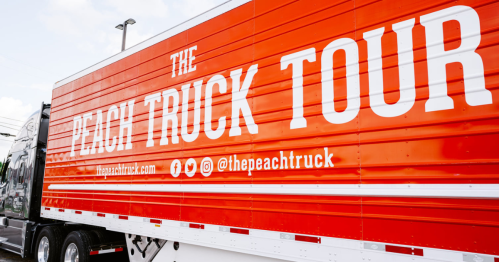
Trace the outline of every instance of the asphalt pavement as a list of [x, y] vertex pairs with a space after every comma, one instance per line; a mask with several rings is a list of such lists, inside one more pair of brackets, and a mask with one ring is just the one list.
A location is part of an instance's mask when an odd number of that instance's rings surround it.
[[35, 262], [35, 260], [33, 259], [22, 259], [20, 255], [13, 253], [0, 249], [0, 262]]

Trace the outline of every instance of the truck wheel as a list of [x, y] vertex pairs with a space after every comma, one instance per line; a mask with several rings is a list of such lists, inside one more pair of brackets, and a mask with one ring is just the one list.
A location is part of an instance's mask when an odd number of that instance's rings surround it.
[[60, 252], [64, 236], [63, 232], [61, 228], [56, 226], [49, 226], [42, 229], [42, 230], [38, 236], [36, 244], [35, 255], [35, 262], [54, 262], [58, 261], [59, 257], [59, 252]]
[[[89, 233], [96, 237], [97, 241], [93, 244], [108, 245], [116, 242], [120, 242], [126, 243], [125, 234], [116, 232], [99, 229], [89, 230]], [[94, 255], [92, 259], [96, 261], [106, 262], [113, 261], [125, 262], [129, 262], [128, 253], [125, 246], [125, 250], [120, 252], [116, 252], [96, 255]]]
[[124, 242], [126, 241], [124, 233], [119, 233], [100, 229], [94, 230], [96, 229], [88, 231], [92, 234], [95, 235], [98, 241], [98, 244], [108, 244], [111, 242], [123, 241]]
[[60, 261], [65, 262], [90, 262], [90, 248], [95, 242], [94, 238], [89, 231], [80, 230], [78, 231], [74, 231], [68, 234], [62, 246], [62, 250], [60, 258]]

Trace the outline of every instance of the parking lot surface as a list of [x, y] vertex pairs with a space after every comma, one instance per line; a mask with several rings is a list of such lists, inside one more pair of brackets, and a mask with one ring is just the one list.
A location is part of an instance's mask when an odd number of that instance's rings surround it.
[[0, 262], [35, 262], [35, 260], [33, 259], [22, 259], [21, 256], [7, 251], [0, 249]]

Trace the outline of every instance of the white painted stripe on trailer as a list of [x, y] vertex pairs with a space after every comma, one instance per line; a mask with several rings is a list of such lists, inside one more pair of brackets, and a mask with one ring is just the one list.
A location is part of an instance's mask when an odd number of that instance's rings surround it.
[[446, 198], [499, 198], [499, 184], [351, 184], [347, 185], [343, 184], [284, 184], [280, 185], [274, 184], [194, 184], [116, 184], [50, 184], [49, 190], [73, 190], [96, 191], [119, 191], [142, 192], [172, 192], [195, 193], [219, 193], [242, 194], [261, 194], [284, 195], [312, 195], [335, 196], [365, 196], [388, 197], [423, 197]]
[[[475, 261], [494, 261], [494, 255], [469, 253], [457, 251], [389, 243], [355, 240], [330, 237], [307, 235], [321, 239], [320, 243], [313, 243], [294, 240], [295, 236], [305, 236], [302, 234], [266, 230], [248, 229], [249, 234], [239, 234], [230, 232], [230, 228], [242, 228], [226, 226], [229, 230], [220, 230], [220, 225], [204, 224], [204, 230], [184, 226], [190, 222], [141, 217], [129, 216], [129, 220], [121, 220], [113, 219], [117, 214], [105, 213], [104, 217], [93, 216], [97, 212], [83, 211], [81, 215], [75, 215], [75, 210], [68, 209], [64, 212], [58, 212], [54, 208], [43, 213], [41, 217], [104, 227], [108, 230], [156, 238], [201, 246], [293, 261], [367, 261], [371, 262], [404, 261], [428, 262], [433, 261], [470, 261], [474, 258], [480, 259]], [[423, 250], [423, 256], [386, 252], [384, 246], [391, 246], [404, 247]], [[162, 220], [161, 225], [150, 223], [151, 220]], [[376, 249], [372, 245], [377, 245]]]
[[230, 0], [226, 2], [186, 21], [179, 24], [163, 32], [144, 41], [121, 52], [87, 68], [81, 71], [55, 83], [53, 89], [57, 88], [97, 70], [116, 62], [131, 55], [180, 33], [196, 26], [251, 1], [253, 0]]

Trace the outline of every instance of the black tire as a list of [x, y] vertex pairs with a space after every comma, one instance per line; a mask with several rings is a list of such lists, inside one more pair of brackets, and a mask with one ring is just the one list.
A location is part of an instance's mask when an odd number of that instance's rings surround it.
[[123, 241], [124, 242], [126, 241], [125, 236], [125, 234], [111, 231], [107, 231], [102, 229], [95, 229], [90, 231], [93, 234], [97, 237], [99, 245], [100, 244], [109, 244], [113, 242]]
[[90, 233], [92, 234], [98, 239], [98, 243], [100, 244], [104, 244], [110, 242], [108, 235], [105, 230], [98, 229], [96, 230], [91, 230]]
[[[34, 252], [35, 261], [39, 261], [39, 255], [44, 256], [43, 254], [39, 254], [40, 244], [41, 240], [45, 238], [48, 242], [48, 253], [47, 262], [54, 262], [59, 261], [61, 248], [63, 243], [64, 237], [64, 232], [61, 227], [57, 226], [47, 226], [42, 229], [38, 236]], [[40, 250], [41, 251], [44, 249]], [[45, 260], [40, 260], [43, 261]]]
[[76, 245], [77, 250], [78, 254], [79, 262], [87, 262], [91, 261], [90, 253], [91, 247], [95, 242], [95, 235], [87, 231], [80, 230], [78, 231], [74, 231], [68, 234], [62, 246], [60, 254], [60, 261], [64, 261], [66, 253], [68, 247], [72, 244]]
[[[125, 234], [101, 229], [95, 229], [90, 231], [91, 234], [95, 236], [99, 241], [94, 243], [102, 245], [108, 245], [112, 243], [117, 243], [121, 242], [126, 243]], [[108, 262], [112, 261], [123, 262], [128, 262], [129, 260], [127, 251], [125, 246], [124, 250], [120, 252], [101, 254], [92, 256], [93, 261], [100, 262]]]

